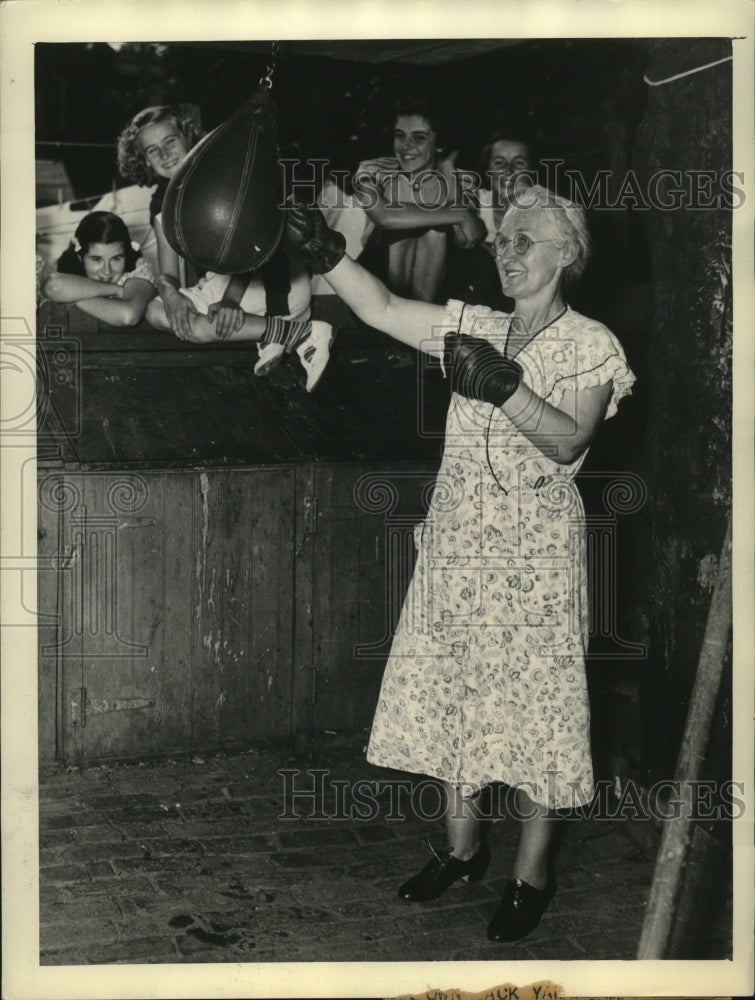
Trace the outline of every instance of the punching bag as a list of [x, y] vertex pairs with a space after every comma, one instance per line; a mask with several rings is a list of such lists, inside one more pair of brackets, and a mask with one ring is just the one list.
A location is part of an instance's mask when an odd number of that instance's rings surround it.
[[199, 268], [224, 274], [240, 273], [261, 267], [273, 256], [281, 240], [284, 228], [282, 168], [279, 164], [275, 107], [266, 88], [261, 87], [243, 107], [205, 137], [189, 151], [179, 170], [170, 180], [163, 202], [162, 223], [167, 240], [176, 252]]

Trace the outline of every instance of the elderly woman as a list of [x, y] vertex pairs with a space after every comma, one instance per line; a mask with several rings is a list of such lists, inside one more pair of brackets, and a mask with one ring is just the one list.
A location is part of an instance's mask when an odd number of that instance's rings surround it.
[[288, 228], [290, 247], [313, 267], [366, 323], [443, 361], [453, 390], [447, 418], [444, 453], [427, 519], [418, 531], [418, 558], [385, 672], [367, 754], [371, 763], [432, 776], [445, 784], [448, 846], [398, 890], [404, 901], [436, 899], [456, 880], [481, 878], [490, 860], [489, 848], [481, 835], [480, 790], [496, 782], [509, 786], [521, 829], [511, 877], [487, 933], [496, 942], [522, 938], [536, 926], [554, 891], [551, 850], [558, 812], [590, 800], [593, 786], [584, 662], [588, 628], [584, 510], [574, 480], [596, 431], [635, 382], [619, 342], [606, 327], [570, 309], [564, 288], [583, 271], [590, 247], [582, 208], [534, 185], [506, 212], [497, 243], [497, 263], [504, 292], [516, 302], [511, 315], [450, 300], [445, 307], [400, 299], [344, 254], [342, 239], [328, 230], [316, 209], [290, 208]]

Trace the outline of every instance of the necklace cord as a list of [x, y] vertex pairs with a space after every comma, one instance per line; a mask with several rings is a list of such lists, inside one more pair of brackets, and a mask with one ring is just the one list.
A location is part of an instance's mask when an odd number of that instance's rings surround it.
[[[493, 417], [498, 407], [491, 405], [490, 413], [488, 423], [485, 434], [485, 441], [486, 459], [490, 473], [498, 486], [504, 494], [508, 496], [508, 492], [498, 478], [493, 468], [490, 455], [489, 440]], [[528, 344], [537, 336], [546, 329], [554, 324], [564, 316], [569, 306], [565, 305], [562, 311], [548, 323], [535, 332], [527, 343]], [[512, 313], [511, 320], [507, 337], [506, 347], [504, 351], [504, 358], [507, 355], [508, 343], [512, 323], [514, 318]]]

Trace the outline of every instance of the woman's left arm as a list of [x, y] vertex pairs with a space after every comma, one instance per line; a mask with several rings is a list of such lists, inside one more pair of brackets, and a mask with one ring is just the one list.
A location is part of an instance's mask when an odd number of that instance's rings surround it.
[[559, 464], [571, 464], [585, 451], [604, 418], [611, 397], [612, 381], [594, 387], [565, 391], [559, 407], [551, 405], [520, 381], [516, 390], [499, 408], [521, 432], [546, 455]]
[[595, 432], [605, 416], [612, 392], [612, 379], [594, 386], [564, 391], [557, 407], [533, 391], [523, 380], [523, 370], [519, 362], [505, 357], [490, 343], [478, 337], [450, 333], [445, 339], [445, 364], [450, 371], [453, 390], [463, 396], [492, 404], [500, 409], [525, 437], [556, 463], [567, 465], [575, 461], [589, 445]]
[[144, 317], [148, 303], [157, 294], [155, 286], [149, 281], [142, 278], [130, 278], [123, 284], [123, 297], [110, 299], [91, 299], [75, 303], [79, 308], [98, 319], [117, 327], [129, 327], [137, 325]]

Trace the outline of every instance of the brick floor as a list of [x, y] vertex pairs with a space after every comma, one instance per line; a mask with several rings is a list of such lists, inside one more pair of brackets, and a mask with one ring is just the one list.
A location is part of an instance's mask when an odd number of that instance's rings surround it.
[[[389, 819], [390, 797], [381, 793], [364, 821], [349, 815], [329, 792], [319, 819], [306, 818], [314, 810], [309, 799], [285, 801], [281, 769], [327, 768], [330, 781], [380, 781], [397, 775], [367, 765], [363, 758], [364, 732], [320, 738], [311, 759], [293, 760], [275, 749], [68, 770], [48, 768], [40, 780], [40, 964], [320, 961], [403, 961], [571, 959], [632, 959], [635, 955], [654, 865], [653, 852], [640, 850], [622, 823], [591, 820], [567, 824], [556, 868], [560, 890], [538, 929], [525, 941], [503, 946], [487, 942], [485, 932], [513, 857], [518, 826], [510, 820], [496, 821], [489, 832], [494, 861], [485, 880], [475, 886], [456, 885], [435, 903], [408, 906], [395, 897], [398, 884], [427, 861], [426, 833], [443, 848], [442, 823]], [[313, 788], [311, 777], [304, 774], [298, 787]]]

